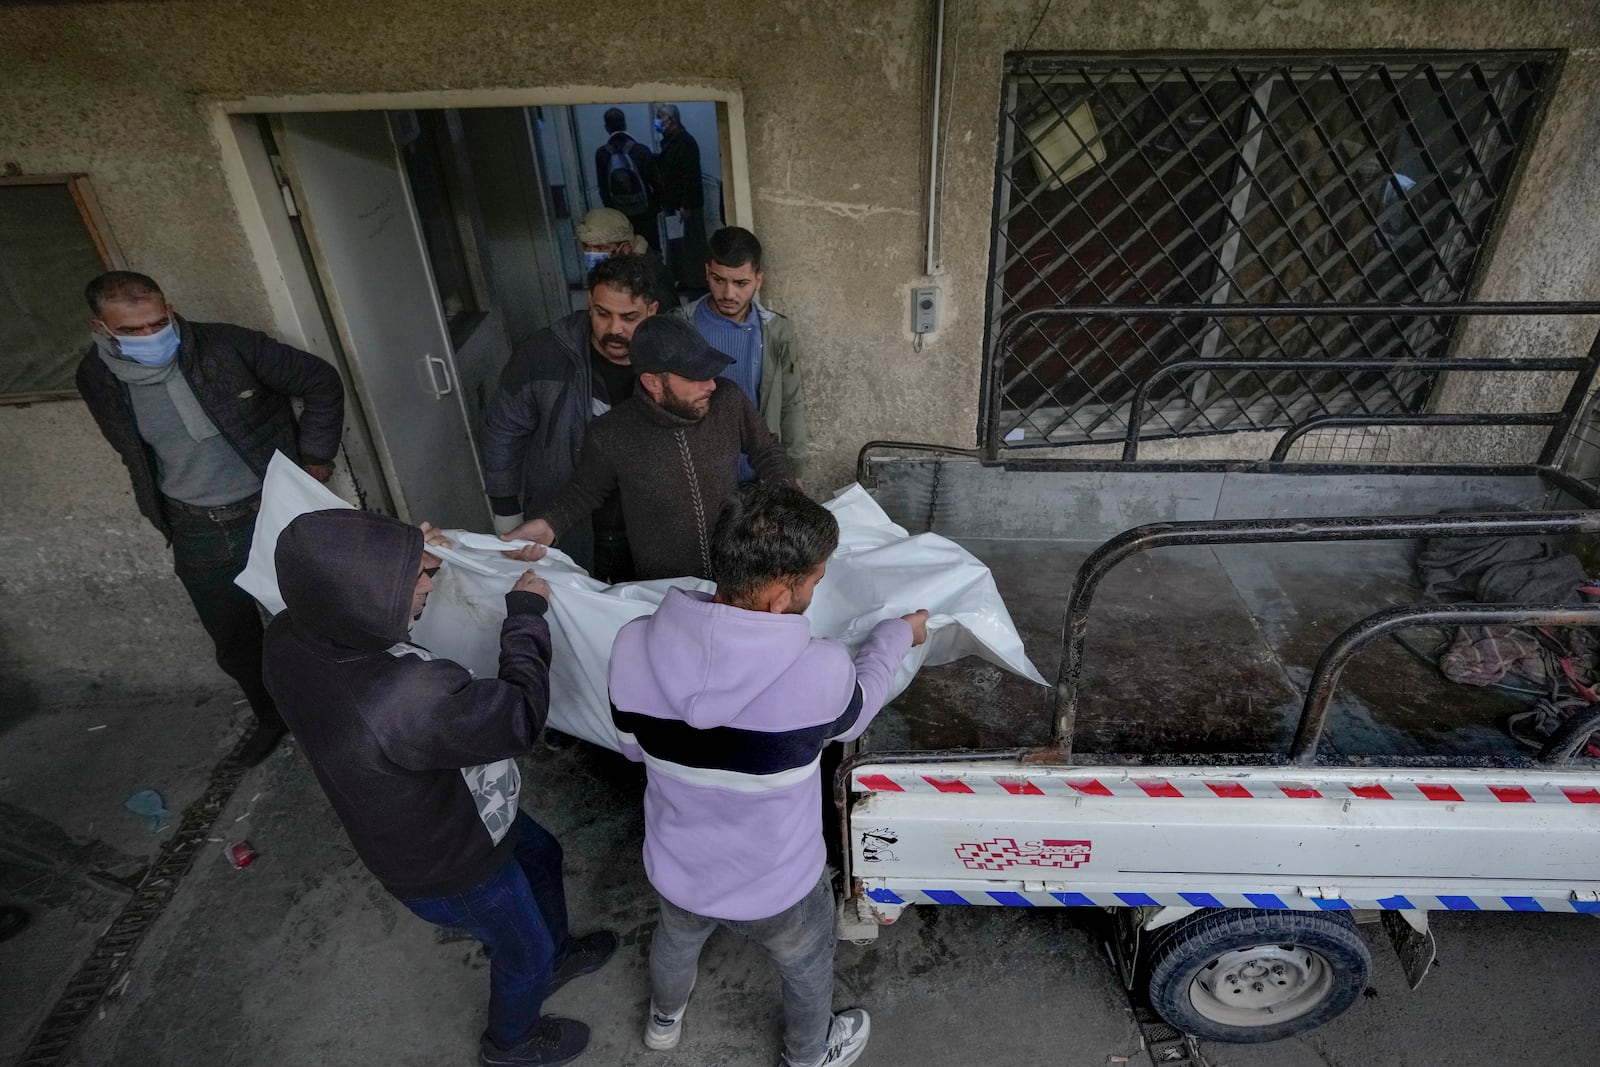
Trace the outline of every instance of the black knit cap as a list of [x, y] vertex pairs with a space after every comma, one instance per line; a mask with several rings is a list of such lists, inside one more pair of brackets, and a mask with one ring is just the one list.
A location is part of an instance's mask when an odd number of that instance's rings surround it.
[[677, 316], [662, 314], [644, 319], [636, 328], [629, 345], [630, 361], [636, 373], [671, 373], [688, 380], [705, 381], [717, 377], [734, 360], [708, 345], [689, 322]]

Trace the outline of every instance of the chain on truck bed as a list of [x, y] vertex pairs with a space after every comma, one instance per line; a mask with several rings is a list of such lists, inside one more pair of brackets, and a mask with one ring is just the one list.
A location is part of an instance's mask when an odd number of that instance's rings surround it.
[[18, 1060], [17, 1067], [55, 1067], [62, 1063], [88, 1019], [115, 982], [127, 972], [137, 946], [168, 904], [199, 853], [206, 846], [211, 827], [233, 795], [246, 770], [231, 753], [213, 769], [205, 792], [186, 809], [178, 826], [139, 881], [132, 895], [72, 978]]

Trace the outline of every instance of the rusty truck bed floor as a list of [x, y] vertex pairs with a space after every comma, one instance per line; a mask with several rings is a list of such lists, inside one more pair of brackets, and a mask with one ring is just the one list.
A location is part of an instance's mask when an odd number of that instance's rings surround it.
[[[1385, 608], [1418, 599], [1409, 543], [1369, 542], [1358, 544], [1289, 544], [1162, 550], [1133, 557], [1108, 574], [1089, 615], [1084, 693], [1074, 741], [1076, 751], [1131, 754], [1285, 752], [1295, 729], [1305, 684], [1324, 646], [1351, 623]], [[1502, 723], [1521, 704], [1507, 693], [1455, 685], [1391, 639], [1360, 652], [1345, 670], [1328, 723], [1327, 742], [1344, 755], [1439, 755], [1470, 759], [1517, 752]], [[870, 750], [992, 748], [1043, 743], [1049, 736], [1048, 690], [972, 658], [925, 671], [865, 735]], [[1079, 541], [961, 539], [991, 569], [1034, 664], [1052, 682], [1059, 667], [1064, 610], [1074, 574], [1096, 544]], [[1440, 630], [1417, 630], [1408, 635], [1412, 644], [1430, 652], [1446, 637]]]

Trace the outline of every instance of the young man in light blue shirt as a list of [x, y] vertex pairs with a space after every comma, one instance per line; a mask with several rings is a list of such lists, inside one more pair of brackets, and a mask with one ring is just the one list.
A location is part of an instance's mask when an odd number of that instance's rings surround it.
[[[723, 375], [734, 381], [755, 405], [771, 433], [778, 439], [796, 476], [800, 478], [807, 452], [808, 438], [794, 327], [789, 319], [759, 302], [759, 292], [764, 279], [761, 244], [753, 233], [741, 227], [723, 227], [710, 237], [705, 271], [709, 293], [678, 313], [688, 318], [708, 344], [734, 360]], [[754, 478], [746, 460], [740, 459], [740, 481], [747, 482]]]

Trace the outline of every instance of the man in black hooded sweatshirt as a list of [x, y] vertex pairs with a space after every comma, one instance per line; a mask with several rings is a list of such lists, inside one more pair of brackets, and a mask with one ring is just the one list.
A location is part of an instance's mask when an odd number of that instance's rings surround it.
[[264, 679], [367, 868], [419, 917], [437, 925], [465, 929], [484, 943], [491, 960], [491, 1002], [478, 1056], [484, 1067], [562, 1064], [582, 1053], [590, 1033], [585, 1023], [539, 1012], [544, 999], [567, 981], [602, 967], [618, 943], [608, 930], [573, 939], [568, 931], [559, 842], [516, 805], [521, 778], [513, 757], [527, 750], [545, 725], [549, 696], [550, 630], [545, 618], [550, 587], [529, 570], [507, 595], [497, 678], [474, 679], [465, 668], [408, 642], [409, 621], [421, 614], [440, 562], [425, 546], [446, 541], [435, 531], [352, 509], [303, 514], [286, 527], [275, 550], [276, 569], [286, 609], [267, 628]]

